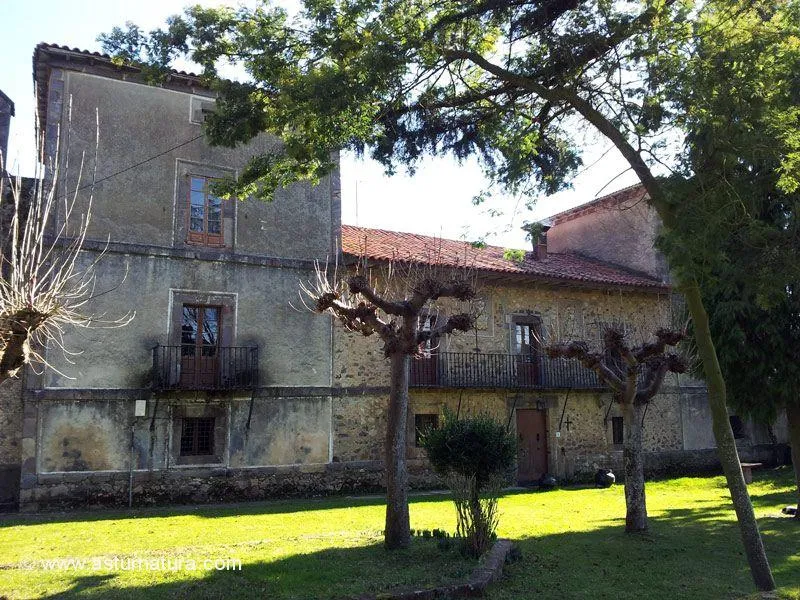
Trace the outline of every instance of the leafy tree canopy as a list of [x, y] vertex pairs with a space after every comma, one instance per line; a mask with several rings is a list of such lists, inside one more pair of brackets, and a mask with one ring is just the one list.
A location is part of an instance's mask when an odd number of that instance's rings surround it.
[[[485, 0], [304, 0], [304, 9], [296, 18], [266, 3], [254, 9], [192, 7], [148, 35], [132, 24], [100, 36], [104, 49], [118, 60], [146, 66], [148, 75], [163, 75], [176, 57], [185, 55], [202, 67], [203, 75], [220, 93], [217, 111], [208, 121], [207, 132], [212, 143], [230, 146], [246, 142], [264, 130], [282, 139], [284, 153], [255, 157], [231, 191], [269, 198], [275, 189], [298, 180], [316, 180], [333, 168], [332, 152], [345, 149], [368, 153], [391, 172], [401, 163], [413, 167], [423, 155], [449, 153], [460, 159], [477, 155], [489, 179], [506, 192], [527, 194], [552, 193], [562, 188], [582, 162], [572, 134], [576, 131], [573, 105], [565, 100], [575, 94], [599, 108], [640, 148], [649, 148], [646, 137], [660, 131], [669, 115], [662, 102], [665, 67], [680, 62], [683, 45], [690, 39], [691, 0]], [[244, 68], [248, 76], [237, 82], [218, 78], [218, 68], [228, 60]], [[648, 65], [642, 58], [662, 51], [664, 64]]]
[[781, 10], [762, 2], [755, 10], [742, 11], [733, 19], [710, 6], [698, 16], [707, 33], [697, 42], [690, 62], [676, 76], [668, 97], [681, 116], [680, 124], [686, 132], [686, 150], [678, 171], [671, 179], [669, 187], [681, 227], [667, 233], [661, 243], [673, 263], [700, 282], [718, 355], [730, 392], [730, 403], [738, 409], [769, 421], [775, 416], [775, 409], [800, 399], [800, 186], [794, 165], [797, 133], [800, 123], [800, 4], [786, 2]]

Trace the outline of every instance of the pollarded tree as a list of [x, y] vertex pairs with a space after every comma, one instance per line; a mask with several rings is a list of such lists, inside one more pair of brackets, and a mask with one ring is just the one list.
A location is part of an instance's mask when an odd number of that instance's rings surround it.
[[318, 270], [316, 281], [302, 290], [311, 300], [311, 307], [318, 312], [328, 312], [348, 331], [355, 332], [367, 337], [375, 335], [383, 342], [383, 353], [390, 363], [390, 388], [384, 456], [387, 496], [385, 527], [385, 544], [391, 549], [408, 547], [411, 538], [408, 499], [408, 478], [406, 465], [410, 364], [411, 358], [420, 355], [421, 346], [456, 331], [467, 331], [474, 327], [475, 316], [467, 312], [439, 318], [434, 327], [424, 327], [419, 318], [433, 301], [445, 298], [452, 298], [458, 301], [469, 301], [475, 297], [474, 286], [467, 275], [440, 273], [426, 266], [413, 264], [395, 265], [388, 277], [388, 283], [396, 289], [406, 289], [395, 296], [392, 292], [380, 293], [365, 275], [357, 273], [343, 279], [330, 281], [325, 272]]
[[600, 380], [611, 389], [614, 400], [621, 405], [625, 428], [623, 451], [626, 509], [626, 532], [640, 532], [648, 529], [645, 489], [643, 445], [643, 423], [648, 404], [658, 392], [668, 372], [682, 373], [687, 370], [687, 361], [679, 354], [666, 352], [668, 346], [674, 347], [686, 337], [685, 333], [662, 329], [656, 332], [654, 341], [631, 347], [626, 341], [624, 332], [620, 327], [611, 325], [604, 331], [602, 351], [593, 353], [585, 341], [578, 341], [553, 345], [546, 348], [547, 355], [552, 358], [560, 357], [578, 360], [585, 367], [594, 371]]
[[[90, 306], [91, 299], [110, 290], [95, 290], [95, 272], [97, 261], [87, 263], [82, 251], [91, 217], [93, 184], [84, 174], [84, 156], [78, 166], [74, 188], [68, 191], [58, 184], [68, 180], [69, 164], [60, 165], [58, 149], [50, 164], [38, 169], [32, 186], [0, 170], [0, 373], [0, 384], [17, 375], [24, 365], [33, 363], [46, 364], [46, 359], [36, 350], [50, 344], [63, 349], [63, 334], [70, 328], [124, 327], [133, 317], [133, 312], [111, 319], [92, 313]], [[78, 212], [79, 190], [88, 188], [88, 201], [82, 214]], [[44, 157], [40, 156], [39, 165], [45, 165]], [[60, 209], [61, 213], [57, 222], [56, 214]]]
[[[613, 144], [642, 183], [667, 232], [682, 227], [669, 194], [652, 169], [654, 162], [669, 160], [674, 152], [661, 145], [663, 131], [681, 124], [680, 106], [665, 99], [686, 63], [701, 58], [696, 52], [698, 41], [720, 29], [709, 14], [722, 14], [729, 35], [755, 18], [771, 20], [794, 40], [796, 0], [709, 0], [695, 6], [693, 0], [478, 0], [303, 0], [304, 9], [295, 19], [266, 3], [250, 10], [190, 8], [183, 17], [171, 18], [166, 28], [146, 34], [133, 25], [101, 37], [104, 48], [119, 60], [145, 64], [157, 78], [176, 56], [187, 56], [201, 65], [209, 82], [220, 92], [216, 113], [206, 122], [211, 143], [235, 146], [266, 130], [283, 140], [282, 152], [256, 157], [227, 191], [266, 198], [278, 187], [300, 180], [316, 180], [333, 168], [332, 153], [342, 149], [367, 151], [391, 171], [399, 164], [413, 165], [425, 155], [450, 153], [461, 159], [474, 155], [481, 160], [488, 178], [506, 191], [531, 194], [558, 191], [581, 163], [571, 132], [587, 124]], [[676, 271], [676, 281], [692, 316], [698, 355], [703, 364], [718, 451], [739, 522], [745, 552], [757, 588], [774, 590], [774, 582], [742, 473], [727, 411], [726, 392], [697, 279], [690, 268]], [[219, 80], [217, 68], [228, 60], [244, 68], [248, 78], [237, 82]], [[687, 262], [672, 267], [691, 267], [695, 257], [684, 254], [674, 259]], [[798, 127], [792, 123], [786, 133], [791, 140]]]

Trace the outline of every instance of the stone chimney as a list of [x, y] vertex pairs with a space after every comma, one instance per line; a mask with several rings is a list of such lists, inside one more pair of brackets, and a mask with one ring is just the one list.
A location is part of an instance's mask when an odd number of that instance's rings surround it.
[[8, 141], [11, 117], [15, 116], [15, 109], [13, 101], [5, 94], [0, 89], [0, 174], [4, 171], [7, 164], [9, 164], [8, 157]]
[[536, 222], [532, 223], [527, 223], [521, 227], [528, 235], [532, 243], [532, 255], [534, 260], [544, 260], [547, 256], [547, 232], [551, 226], [542, 222]]

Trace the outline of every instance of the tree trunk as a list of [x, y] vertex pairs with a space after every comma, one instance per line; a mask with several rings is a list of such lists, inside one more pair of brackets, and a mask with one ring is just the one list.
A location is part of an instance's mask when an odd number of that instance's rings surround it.
[[708, 391], [708, 400], [712, 416], [714, 434], [717, 445], [717, 450], [738, 519], [740, 531], [748, 562], [755, 585], [760, 591], [770, 591], [776, 589], [743, 474], [727, 410], [725, 382], [720, 368], [709, 327], [707, 314], [703, 305], [699, 288], [696, 282], [692, 281], [682, 288], [694, 325], [695, 339], [704, 370]]
[[21, 332], [19, 326], [12, 326], [10, 331], [6, 334], [6, 339], [0, 354], [0, 384], [16, 375], [28, 359], [28, 354], [29, 332], [24, 328]]
[[798, 496], [797, 510], [795, 513], [795, 518], [800, 519], [800, 404], [796, 403], [787, 407], [786, 411], [789, 433], [789, 440], [791, 448], [791, 456]]
[[[708, 398], [712, 414], [713, 428], [720, 458], [734, 505], [748, 562], [755, 585], [760, 591], [770, 591], [776, 589], [744, 480], [727, 412], [724, 379], [722, 375], [708, 324], [708, 319], [697, 282], [691, 277], [678, 283], [678, 288], [684, 293], [689, 311], [695, 326], [695, 336], [699, 354], [703, 364], [709, 391]], [[564, 89], [555, 90], [523, 77], [507, 77], [505, 73], [493, 71], [484, 66], [486, 61], [470, 58], [473, 62], [502, 77], [553, 102], [565, 101], [616, 146], [645, 188], [650, 200], [666, 229], [676, 229], [679, 225], [661, 185], [651, 171], [640, 152], [630, 142], [621, 129], [574, 90]]]
[[[725, 384], [719, 365], [705, 310], [697, 281], [690, 277], [685, 280], [679, 280], [677, 288], [684, 293], [695, 330], [695, 339], [704, 370], [708, 387], [708, 401], [712, 413], [713, 429], [720, 458], [735, 509], [748, 562], [755, 585], [760, 591], [770, 591], [776, 588], [747, 490], [727, 413]], [[668, 231], [680, 227], [663, 189], [638, 150], [634, 148], [621, 130], [603, 114], [574, 91], [561, 89], [556, 93], [540, 85], [531, 85], [533, 91], [552, 101], [565, 100], [613, 143], [627, 161], [647, 191], [651, 203]]]
[[411, 541], [408, 501], [408, 479], [406, 467], [406, 440], [408, 405], [409, 371], [410, 358], [407, 354], [396, 352], [390, 356], [391, 366], [391, 382], [385, 448], [385, 464], [387, 496], [385, 531], [385, 543], [388, 549], [407, 548]]
[[648, 526], [645, 490], [643, 444], [643, 428], [642, 423], [645, 404], [626, 403], [622, 406], [624, 421], [627, 426], [623, 451], [624, 469], [625, 477], [624, 486], [626, 505], [626, 532], [631, 533], [646, 531]]

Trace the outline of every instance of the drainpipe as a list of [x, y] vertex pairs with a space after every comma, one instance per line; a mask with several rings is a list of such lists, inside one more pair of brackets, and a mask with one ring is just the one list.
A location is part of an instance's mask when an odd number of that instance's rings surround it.
[[130, 428], [130, 438], [129, 461], [129, 470], [128, 509], [132, 508], [133, 496], [133, 474], [134, 452], [135, 425], [132, 421]]

